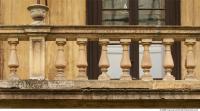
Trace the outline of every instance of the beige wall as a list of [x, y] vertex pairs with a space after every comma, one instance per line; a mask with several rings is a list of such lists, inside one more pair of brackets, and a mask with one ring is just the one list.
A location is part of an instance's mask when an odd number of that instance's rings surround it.
[[[200, 26], [200, 19], [199, 21], [200, 15], [200, 0], [181, 0], [181, 24], [184, 26]], [[198, 78], [199, 80], [200, 78], [200, 62], [197, 61], [200, 61], [200, 43], [198, 42], [195, 47], [194, 51], [195, 55], [196, 63], [197, 66], [195, 71], [196, 75]], [[186, 71], [184, 67], [185, 67], [184, 65], [185, 61], [185, 57], [186, 49], [187, 49], [184, 44], [183, 42], [182, 44], [182, 74], [185, 75], [186, 73]]]
[[[62, 25], [85, 25], [86, 13], [86, 4], [85, 0], [48, 0], [49, 2], [49, 6], [50, 10], [47, 17], [46, 22], [47, 24]], [[32, 4], [37, 0], [0, 0], [0, 24], [12, 25], [25, 24], [29, 24], [31, 21], [31, 17], [30, 19], [29, 13], [26, 9], [28, 5]], [[200, 15], [200, 0], [181, 0], [181, 24], [184, 26], [200, 26], [200, 19], [199, 21]], [[68, 42], [65, 48], [65, 54], [67, 62], [67, 67], [65, 70], [67, 79], [72, 79], [74, 78], [76, 73], [77, 73], [76, 65], [77, 50], [77, 46], [75, 42]], [[18, 51], [20, 66], [18, 70], [18, 74], [20, 75], [21, 79], [27, 79], [29, 70], [28, 69], [28, 61], [29, 59], [27, 55], [28, 55], [28, 42], [20, 41], [20, 44], [18, 46]], [[47, 42], [46, 54], [46, 70], [47, 78], [52, 79], [55, 73], [55, 69], [54, 65], [56, 48], [55, 42]], [[7, 65], [8, 53], [8, 48], [7, 42], [4, 42], [2, 47], [4, 48], [4, 78], [5, 80], [9, 72], [8, 71]], [[182, 71], [184, 75], [186, 72], [184, 68], [185, 52], [186, 48], [182, 42]], [[200, 43], [197, 43], [196, 47], [195, 48], [195, 56], [198, 62], [199, 61], [200, 61], [200, 57], [196, 56], [200, 54]], [[195, 63], [197, 64], [196, 73], [200, 80], [200, 73], [199, 76], [197, 72], [200, 72], [200, 62], [199, 62]], [[44, 0], [41, 2], [44, 3]]]
[[[86, 4], [85, 0], [49, 0], [50, 13], [49, 14], [49, 24], [66, 25], [85, 25], [86, 17]], [[67, 66], [65, 70], [67, 79], [74, 79], [78, 71], [77, 70], [76, 65], [77, 59], [76, 61], [78, 49], [76, 42], [67, 42], [65, 49], [66, 49], [65, 52], [67, 62]], [[46, 60], [47, 61], [46, 65], [47, 71], [46, 69], [46, 74], [49, 75], [48, 79], [53, 79], [53, 78], [55, 71], [54, 60], [55, 62], [55, 53], [51, 53], [53, 50], [54, 52], [56, 51], [55, 42], [48, 42], [47, 47], [47, 55], [48, 53]]]
[[[31, 21], [31, 19], [27, 10], [26, 11], [26, 7], [30, 4], [33, 4], [35, 0], [0, 0], [1, 8], [1, 18], [2, 24], [9, 25], [27, 24], [29, 24]], [[24, 42], [20, 41], [18, 47], [18, 51], [20, 66], [18, 70], [18, 74], [21, 76], [19, 77], [23, 79], [27, 78], [28, 70], [28, 55], [27, 57], [28, 49], [28, 42]], [[4, 61], [3, 59], [4, 63], [3, 78], [6, 79], [8, 75], [9, 72], [8, 71], [7, 63], [8, 57], [8, 43], [5, 41], [2, 46], [4, 50], [3, 49]], [[20, 16], [19, 13], [16, 12], [20, 12]]]
[[[49, 6], [50, 10], [47, 16], [48, 16], [46, 22], [47, 24], [62, 25], [85, 25], [86, 7], [85, 0], [48, 0], [49, 2]], [[31, 19], [29, 13], [26, 8], [31, 4], [35, 3], [36, 0], [0, 0], [0, 23], [8, 25], [12, 25], [27, 24], [31, 23]], [[67, 68], [65, 69], [66, 73], [66, 78], [68, 79], [72, 79], [74, 78], [76, 73], [77, 73], [76, 64], [77, 50], [77, 46], [75, 42], [67, 42], [67, 44], [65, 48], [65, 54], [67, 62]], [[28, 51], [29, 49], [28, 42], [23, 42], [21, 40], [18, 46], [18, 50], [19, 60], [20, 66], [18, 70], [18, 74], [19, 74], [21, 79], [27, 79], [29, 70], [28, 65], [29, 61]], [[54, 61], [55, 61], [56, 46], [55, 42], [47, 42], [46, 45], [46, 70], [47, 78], [52, 79], [55, 73]], [[4, 76], [4, 79], [7, 79], [8, 71], [7, 63], [8, 57], [8, 47], [9, 49], [7, 42], [4, 42], [3, 46], [4, 50], [4, 68], [3, 72]], [[44, 0], [41, 2], [44, 3]]]

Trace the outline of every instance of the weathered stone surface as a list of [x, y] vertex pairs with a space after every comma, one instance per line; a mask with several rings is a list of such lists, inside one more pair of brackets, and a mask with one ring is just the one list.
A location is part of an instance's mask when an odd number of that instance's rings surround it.
[[73, 88], [74, 84], [74, 82], [72, 81], [67, 81], [61, 80], [57, 81], [59, 80], [55, 80], [53, 81], [49, 81], [48, 84], [48, 88], [51, 89], [62, 89]]
[[45, 25], [44, 18], [45, 20], [46, 14], [49, 9], [47, 6], [39, 4], [35, 4], [28, 7], [29, 12], [30, 11], [32, 19], [35, 20], [30, 24], [33, 25]]
[[[76, 40], [77, 37], [81, 38], [85, 38], [86, 37], [90, 40], [98, 40], [100, 35], [104, 34], [103, 39], [116, 40], [120, 40], [122, 36], [125, 38], [136, 39], [136, 40], [149, 37], [154, 39], [155, 40], [162, 40], [163, 38], [167, 38], [172, 35], [175, 35], [171, 37], [175, 40], [185, 40], [186, 37], [193, 37], [200, 34], [200, 27], [196, 27], [176, 26], [162, 26], [158, 28], [159, 27], [147, 26], [62, 26], [56, 25], [58, 26], [52, 25], [33, 26], [27, 25], [14, 25], [10, 26], [2, 25], [4, 26], [0, 26], [0, 35], [1, 39], [7, 39], [7, 37], [16, 36], [20, 38], [20, 40], [27, 40], [27, 34], [48, 34], [47, 38], [45, 39], [50, 40], [55, 40], [56, 37], [62, 37], [69, 36], [68, 40]], [[199, 40], [199, 36], [196, 36], [197, 40]], [[74, 36], [74, 35], [78, 35], [79, 36]], [[157, 35], [159, 32], [159, 36]], [[134, 36], [137, 35], [139, 36]]]
[[[34, 100], [16, 100], [10, 99], [12, 100], [0, 100], [0, 107], [3, 108], [149, 108], [147, 109], [152, 108], [194, 108], [198, 109], [199, 107], [200, 101], [198, 100], [189, 100], [185, 99], [181, 100], [166, 100], [162, 99], [156, 100], [69, 100], [63, 99], [65, 100], [58, 99], [48, 100], [44, 99]], [[190, 111], [189, 109], [186, 110]]]
[[33, 80], [25, 80], [13, 81], [9, 81], [10, 85], [11, 88], [26, 89], [48, 89], [48, 81], [44, 80], [37, 80], [31, 79]]
[[160, 81], [162, 80], [154, 81], [148, 81], [134, 80], [130, 81], [116, 80], [110, 80], [100, 81], [96, 80], [84, 81], [63, 81], [55, 80], [51, 81], [43, 80], [21, 80], [17, 81], [0, 81], [0, 98], [3, 99], [60, 99], [93, 100], [151, 100], [164, 99], [169, 100], [173, 99], [177, 100], [184, 99], [200, 99], [200, 81]]
[[0, 89], [0, 98], [3, 99], [50, 99], [48, 100], [55, 99], [64, 99], [83, 100], [155, 100], [162, 99], [171, 100], [188, 99], [192, 99], [197, 100], [195, 99], [200, 99], [200, 90], [174, 90], [176, 89], [170, 90], [162, 90], [142, 89], [132, 89], [118, 88], [120, 89], [105, 88], [99, 89], [83, 88], [81, 89], [32, 89]]
[[166, 81], [160, 80], [152, 81], [132, 80], [104, 80], [100, 81], [96, 80], [73, 80], [75, 81], [69, 80], [26, 80], [10, 81], [2, 80], [4, 81], [0, 81], [0, 88], [9, 88], [28, 89], [74, 89], [91, 88], [95, 88], [99, 89], [103, 88], [120, 89], [152, 89], [157, 90], [155, 89], [161, 90], [159, 89], [165, 90], [172, 89], [176, 90], [183, 89], [195, 90], [200, 89], [200, 81], [186, 81], [182, 80], [174, 81]]

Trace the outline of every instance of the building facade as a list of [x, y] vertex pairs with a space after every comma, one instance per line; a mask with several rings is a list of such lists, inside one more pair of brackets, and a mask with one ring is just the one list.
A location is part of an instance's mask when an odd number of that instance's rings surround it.
[[[198, 62], [200, 58], [199, 49], [199, 19], [200, 0], [38, 0], [0, 0], [0, 34], [1, 40], [0, 45], [0, 49], [1, 92], [2, 102], [4, 99], [10, 103], [10, 107], [31, 107], [28, 103], [36, 105], [32, 107], [79, 107], [78, 104], [82, 107], [132, 107], [156, 107], [156, 104], [160, 107], [198, 107], [199, 97], [200, 62]], [[37, 18], [37, 9], [42, 7], [43, 11], [47, 11], [46, 16], [43, 23], [41, 17]], [[33, 101], [42, 101], [47, 102], [47, 105], [36, 103]], [[9, 105], [2, 103], [2, 107], [9, 107]], [[152, 100], [155, 104], [151, 104]], [[12, 101], [19, 101], [17, 103]], [[26, 106], [21, 105], [26, 104]]]

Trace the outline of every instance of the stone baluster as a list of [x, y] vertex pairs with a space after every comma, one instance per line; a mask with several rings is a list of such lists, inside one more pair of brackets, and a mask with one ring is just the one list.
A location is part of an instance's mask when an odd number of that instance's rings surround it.
[[65, 79], [64, 74], [64, 70], [66, 66], [66, 62], [64, 54], [64, 47], [66, 43], [66, 39], [64, 38], [56, 38], [56, 43], [58, 47], [57, 52], [56, 61], [55, 66], [57, 70], [56, 77], [55, 75], [55, 80], [64, 80]]
[[171, 45], [173, 44], [174, 40], [173, 38], [165, 38], [167, 39], [163, 39], [163, 43], [165, 47], [165, 49], [164, 62], [163, 66], [165, 69], [165, 75], [163, 79], [164, 80], [175, 80], [175, 78], [171, 73], [174, 66], [174, 64], [171, 52]]
[[185, 40], [185, 44], [187, 47], [187, 51], [185, 63], [185, 66], [187, 70], [187, 74], [184, 79], [187, 80], [197, 80], [194, 73], [194, 70], [196, 66], [195, 64], [195, 60], [193, 50], [193, 46], [195, 45], [196, 41], [196, 39], [195, 39], [189, 38], [191, 39], [187, 39]]
[[87, 73], [87, 65], [88, 67], [87, 63], [86, 50], [86, 48], [87, 38], [79, 38], [77, 39], [77, 43], [79, 46], [79, 53], [78, 64], [77, 65], [79, 73], [78, 74], [76, 79], [79, 80], [88, 80]]
[[10, 54], [8, 62], [8, 66], [10, 69], [9, 81], [10, 80], [19, 80], [19, 78], [16, 72], [17, 72], [17, 68], [19, 67], [19, 63], [17, 55], [17, 51], [16, 47], [18, 43], [19, 43], [18, 38], [8, 38], [8, 42], [10, 46]]
[[109, 42], [109, 39], [101, 39], [99, 40], [101, 47], [102, 45], [101, 55], [99, 63], [99, 67], [100, 67], [102, 73], [98, 78], [98, 80], [110, 80], [110, 78], [108, 74], [107, 73], [109, 66], [110, 66], [109, 63], [107, 51], [107, 46]]
[[123, 53], [120, 65], [122, 69], [122, 74], [120, 78], [120, 80], [132, 80], [131, 75], [130, 77], [129, 71], [131, 67], [131, 63], [129, 55], [129, 51], [128, 48], [129, 50], [129, 45], [131, 41], [131, 39], [121, 39], [120, 42], [123, 48]]
[[151, 46], [152, 39], [142, 39], [142, 41], [141, 41], [144, 48], [142, 60], [141, 65], [142, 68], [144, 73], [141, 78], [141, 80], [148, 81], [153, 80], [153, 79], [150, 73], [150, 70], [152, 66], [150, 54], [149, 50], [150, 44]]

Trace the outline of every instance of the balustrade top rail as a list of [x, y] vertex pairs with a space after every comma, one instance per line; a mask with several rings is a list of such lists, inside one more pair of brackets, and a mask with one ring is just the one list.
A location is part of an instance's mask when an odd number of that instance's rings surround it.
[[197, 39], [198, 40], [199, 39], [200, 31], [200, 27], [180, 26], [65, 26], [45, 25], [15, 25], [1, 25], [0, 28], [0, 39], [4, 39], [15, 36], [19, 37], [19, 40], [27, 40], [29, 34], [32, 35], [36, 34], [37, 35], [43, 35], [41, 34], [47, 35], [46, 40], [55, 40], [56, 37], [65, 37], [69, 40], [76, 40], [76, 38], [87, 38], [90, 40], [96, 40], [100, 38], [106, 38], [112, 40], [118, 40], [122, 38], [126, 38], [133, 39], [137, 40], [143, 38], [151, 38], [154, 40], [161, 40], [164, 38], [169, 38], [167, 37], [173, 38], [176, 40], [183, 40], [187, 37], [193, 37]]

